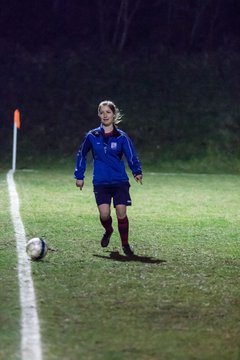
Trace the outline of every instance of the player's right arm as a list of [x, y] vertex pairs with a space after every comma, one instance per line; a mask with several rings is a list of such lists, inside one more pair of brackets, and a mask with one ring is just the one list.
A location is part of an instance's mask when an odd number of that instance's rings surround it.
[[76, 180], [76, 187], [77, 185], [80, 189], [81, 190], [84, 184], [84, 176], [86, 168], [86, 163], [87, 155], [91, 148], [91, 143], [89, 137], [89, 135], [87, 134], [82, 143], [78, 151], [77, 156], [75, 169], [74, 174], [74, 176]]
[[84, 180], [78, 180], [77, 178], [76, 182], [76, 186], [79, 187], [79, 188], [81, 191], [84, 185]]

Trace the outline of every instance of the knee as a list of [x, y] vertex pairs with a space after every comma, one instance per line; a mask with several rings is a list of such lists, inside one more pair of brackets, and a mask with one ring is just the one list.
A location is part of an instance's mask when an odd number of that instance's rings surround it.
[[110, 216], [110, 211], [104, 210], [102, 211], [100, 211], [100, 217], [102, 221], [106, 221], [109, 220]]
[[107, 221], [110, 217], [111, 213], [110, 215], [110, 207], [104, 204], [105, 205], [101, 205], [98, 207], [101, 220], [103, 221]]
[[106, 221], [110, 219], [110, 215], [108, 214], [100, 214], [100, 217], [102, 221]]
[[126, 207], [125, 209], [123, 208], [116, 208], [116, 215], [119, 220], [120, 218], [120, 220], [125, 218], [127, 214], [126, 213]]

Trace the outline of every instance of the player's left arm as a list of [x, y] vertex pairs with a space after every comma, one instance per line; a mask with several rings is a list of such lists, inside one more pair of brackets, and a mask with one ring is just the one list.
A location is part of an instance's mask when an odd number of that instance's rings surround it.
[[124, 154], [127, 160], [129, 166], [136, 181], [142, 183], [142, 170], [141, 166], [140, 161], [137, 154], [133, 144], [131, 140], [128, 136], [125, 135], [124, 138], [124, 145], [123, 143]]

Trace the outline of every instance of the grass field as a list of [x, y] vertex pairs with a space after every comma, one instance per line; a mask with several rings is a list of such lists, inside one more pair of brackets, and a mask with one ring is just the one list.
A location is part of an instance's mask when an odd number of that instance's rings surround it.
[[[27, 237], [42, 236], [54, 251], [50, 251], [44, 261], [31, 264], [41, 324], [44, 360], [126, 360], [130, 359], [151, 360], [240, 360], [240, 354], [240, 249], [240, 175], [209, 175], [149, 173], [145, 170], [143, 187], [132, 181], [131, 193], [133, 205], [128, 211], [130, 223], [130, 238], [137, 257], [131, 261], [122, 255], [115, 217], [114, 222], [115, 231], [108, 249], [104, 250], [99, 246], [102, 232], [92, 191], [91, 174], [87, 173], [85, 188], [81, 193], [75, 186], [71, 166], [28, 171], [20, 170], [16, 172], [15, 179], [21, 202], [21, 215], [25, 226]], [[1, 343], [0, 359], [17, 360], [20, 339], [19, 330], [19, 309], [14, 236], [10, 218], [5, 173], [0, 178], [0, 211], [1, 215], [0, 240], [1, 257], [0, 261], [1, 285], [0, 300], [1, 305], [0, 326]]]

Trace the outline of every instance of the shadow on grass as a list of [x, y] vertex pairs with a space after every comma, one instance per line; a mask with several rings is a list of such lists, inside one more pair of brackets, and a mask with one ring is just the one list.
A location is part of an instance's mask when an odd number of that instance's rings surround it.
[[107, 256], [95, 254], [93, 256], [104, 259], [122, 262], [128, 262], [132, 261], [145, 263], [152, 264], [161, 264], [166, 262], [166, 260], [155, 259], [151, 257], [145, 256], [134, 255], [130, 257], [122, 255], [117, 251], [111, 251], [113, 252], [109, 252], [109, 256]]

